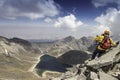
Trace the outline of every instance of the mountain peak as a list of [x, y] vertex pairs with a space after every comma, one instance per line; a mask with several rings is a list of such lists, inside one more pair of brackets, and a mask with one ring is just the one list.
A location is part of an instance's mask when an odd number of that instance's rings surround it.
[[72, 36], [69, 36], [65, 38], [64, 37], [64, 41], [68, 42], [76, 39]]
[[11, 39], [8, 40], [11, 42], [17, 43], [22, 45], [31, 46], [31, 43], [29, 41], [15, 37]]

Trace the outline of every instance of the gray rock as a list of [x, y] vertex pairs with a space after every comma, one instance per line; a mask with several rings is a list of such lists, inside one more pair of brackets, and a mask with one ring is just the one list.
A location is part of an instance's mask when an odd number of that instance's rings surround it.
[[[69, 77], [65, 79], [61, 79], [59, 77], [58, 80], [86, 80], [86, 76], [83, 74], [79, 75], [77, 75]], [[57, 80], [57, 79], [53, 79], [56, 80]]]
[[120, 60], [120, 52], [117, 54], [116, 55], [114, 59], [114, 62], [119, 62]]
[[99, 58], [93, 60], [88, 62], [86, 65], [89, 66], [94, 67], [92, 68], [97, 69], [101, 67], [109, 65], [113, 63], [116, 57], [116, 56], [120, 50], [119, 47], [120, 49], [119, 45], [118, 47], [114, 48]]
[[86, 80], [87, 79], [85, 75], [82, 73], [81, 72], [79, 79], [80, 80]]
[[78, 68], [75, 66], [71, 67], [73, 68], [67, 68], [67, 70], [76, 75], [78, 71]]
[[105, 73], [106, 72], [99, 71], [100, 80], [119, 80], [115, 78]]
[[120, 63], [116, 63], [118, 64], [112, 64], [114, 65], [113, 68], [107, 73], [109, 74], [119, 79], [120, 79]]
[[70, 78], [64, 80], [80, 80], [80, 76], [78, 75], [74, 76]]
[[98, 78], [98, 74], [97, 74], [94, 72], [90, 72], [90, 79], [93, 80], [100, 80]]

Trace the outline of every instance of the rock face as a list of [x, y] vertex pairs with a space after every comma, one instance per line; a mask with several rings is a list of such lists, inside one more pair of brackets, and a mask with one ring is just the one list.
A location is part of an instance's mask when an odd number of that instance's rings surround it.
[[[34, 46], [31, 46], [33, 45], [28, 42], [28, 41], [16, 38], [12, 39], [8, 39], [3, 37], [0, 37], [0, 80], [37, 80], [41, 79], [37, 77], [33, 72], [34, 71], [29, 69], [35, 69], [30, 67], [34, 67], [33, 66], [38, 63], [37, 62], [39, 59], [38, 58], [40, 54], [40, 53], [39, 49], [36, 48], [35, 50]], [[27, 47], [25, 46], [29, 46], [29, 50]]]
[[99, 58], [92, 60], [90, 62], [88, 59], [85, 63], [77, 65], [70, 69], [65, 73], [63, 75], [65, 76], [61, 76], [53, 79], [54, 80], [120, 80], [120, 46], [119, 46], [117, 47], [116, 47], [112, 49], [108, 52]]
[[118, 80], [118, 79], [111, 76], [102, 71], [99, 71], [100, 80]]

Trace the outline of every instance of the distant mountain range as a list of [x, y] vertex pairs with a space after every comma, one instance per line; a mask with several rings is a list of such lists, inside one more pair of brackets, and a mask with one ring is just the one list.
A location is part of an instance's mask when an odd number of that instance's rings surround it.
[[57, 40], [45, 39], [28, 39], [28, 41], [30, 41], [32, 43], [50, 43], [55, 41]]
[[50, 55], [57, 56], [65, 53], [70, 50], [77, 50], [88, 51], [92, 51], [93, 45], [93, 38], [91, 37], [83, 37], [79, 39], [75, 39], [73, 36], [69, 36], [67, 37], [66, 37], [62, 39], [54, 41], [51, 43], [38, 43], [36, 44], [40, 46], [39, 47], [46, 53], [49, 53]]

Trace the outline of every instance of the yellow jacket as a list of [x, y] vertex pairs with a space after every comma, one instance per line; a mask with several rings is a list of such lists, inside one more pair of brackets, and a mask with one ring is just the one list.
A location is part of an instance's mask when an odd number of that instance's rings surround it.
[[[103, 35], [99, 35], [101, 36], [96, 36], [94, 39], [94, 41], [96, 41], [100, 43], [103, 41], [104, 37]], [[113, 41], [110, 37], [111, 44], [114, 46], [117, 44], [114, 42]], [[98, 49], [100, 50], [104, 50], [106, 49], [101, 48], [99, 44], [98, 47]]]

